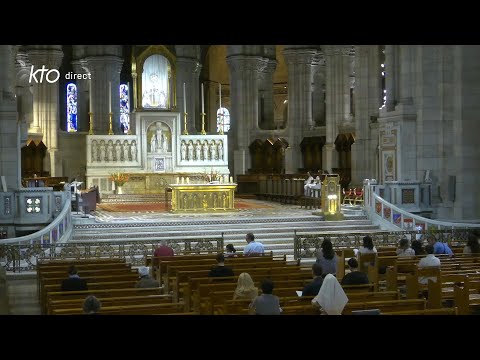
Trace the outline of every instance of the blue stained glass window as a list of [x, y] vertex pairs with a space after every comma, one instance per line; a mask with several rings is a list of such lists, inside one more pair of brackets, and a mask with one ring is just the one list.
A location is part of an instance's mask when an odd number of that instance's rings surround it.
[[222, 107], [218, 109], [217, 114], [217, 132], [222, 132], [219, 130], [223, 129], [223, 132], [226, 133], [229, 131], [230, 125], [230, 115], [228, 109]]
[[127, 133], [130, 127], [130, 123], [129, 94], [129, 89], [127, 84], [121, 84], [120, 87], [120, 125], [122, 129], [125, 134]]
[[77, 132], [78, 128], [77, 115], [77, 86], [73, 83], [69, 83], [67, 86], [66, 104], [67, 110], [67, 132]]

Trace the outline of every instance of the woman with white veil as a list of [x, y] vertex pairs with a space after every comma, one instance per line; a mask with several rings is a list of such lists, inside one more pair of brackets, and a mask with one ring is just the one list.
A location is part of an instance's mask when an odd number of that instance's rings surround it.
[[348, 298], [345, 293], [341, 285], [336, 278], [336, 277], [329, 273], [324, 279], [321, 287], [317, 295], [312, 301], [313, 306], [318, 306], [328, 315], [341, 315], [343, 310], [345, 306], [348, 302]]

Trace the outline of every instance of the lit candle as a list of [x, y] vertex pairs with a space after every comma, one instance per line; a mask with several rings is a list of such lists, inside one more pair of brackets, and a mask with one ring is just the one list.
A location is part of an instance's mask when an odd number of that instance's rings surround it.
[[233, 178], [234, 177], [230, 176], [230, 183], [233, 183]]
[[176, 184], [179, 184], [179, 177], [176, 177]]
[[109, 113], [113, 112], [112, 111], [111, 104], [111, 82], [109, 82]]
[[183, 86], [183, 90], [184, 106], [184, 113], [187, 113], [186, 102], [186, 86], [184, 81]]
[[221, 83], [219, 83], [219, 106], [220, 110], [222, 108], [221, 97]]
[[89, 110], [91, 114], [92, 112], [92, 82], [90, 79], [89, 86]]
[[186, 183], [189, 184], [189, 177], [186, 177]]
[[201, 91], [201, 99], [202, 109], [202, 113], [204, 113], [204, 85], [202, 82]]

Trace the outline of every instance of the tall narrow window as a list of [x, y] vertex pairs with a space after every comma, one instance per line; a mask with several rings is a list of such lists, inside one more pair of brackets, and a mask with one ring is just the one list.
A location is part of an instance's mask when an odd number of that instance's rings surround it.
[[120, 126], [124, 134], [127, 134], [130, 128], [130, 122], [129, 93], [129, 88], [127, 84], [121, 84], [119, 89], [120, 99]]
[[380, 102], [381, 106], [380, 109], [384, 107], [386, 104], [387, 94], [386, 85], [386, 81], [385, 60], [385, 50], [384, 46], [381, 50], [380, 55], [380, 59], [381, 85], [381, 97]]
[[77, 115], [77, 86], [73, 83], [69, 83], [67, 86], [66, 97], [67, 119], [67, 132], [77, 132], [78, 128]]
[[222, 107], [218, 109], [217, 114], [217, 132], [221, 132], [222, 129], [225, 134], [229, 131], [230, 125], [230, 116], [229, 112], [226, 108]]

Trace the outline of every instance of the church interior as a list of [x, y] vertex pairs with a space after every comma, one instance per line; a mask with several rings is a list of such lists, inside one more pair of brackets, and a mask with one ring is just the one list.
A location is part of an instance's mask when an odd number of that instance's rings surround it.
[[[478, 238], [480, 227], [479, 193], [474, 190], [480, 171], [476, 140], [479, 127], [480, 45], [0, 45], [0, 314], [82, 314], [85, 298], [94, 293], [101, 303], [100, 314], [181, 314], [224, 315], [252, 313], [251, 303], [233, 297], [241, 273], [249, 273], [261, 297], [270, 294], [264, 279], [271, 279], [283, 314], [328, 314], [327, 304], [311, 305], [318, 298], [296, 294], [312, 281], [313, 265], [322, 263], [326, 244], [331, 243], [336, 264], [334, 274], [348, 300], [339, 312], [346, 315], [376, 308], [382, 314], [473, 314], [477, 311], [480, 285], [476, 247], [468, 241]], [[453, 254], [438, 253], [439, 265], [422, 268], [425, 252], [403, 257], [398, 250], [401, 238], [421, 242], [426, 249], [434, 237], [437, 244], [448, 244]], [[232, 268], [235, 276], [217, 283], [207, 274], [228, 243], [239, 252], [218, 265]], [[60, 286], [73, 263], [89, 288], [71, 292], [67, 300]], [[341, 281], [357, 270], [349, 266], [357, 258], [360, 271], [368, 275], [368, 284], [347, 285]], [[135, 287], [144, 265], [158, 285], [150, 290]], [[255, 233], [255, 241], [264, 247], [264, 256], [248, 256], [248, 233]], [[366, 235], [373, 238], [374, 253], [361, 254]], [[153, 253], [161, 246], [169, 246], [176, 255], [158, 257]], [[421, 283], [426, 275], [438, 280]]]

